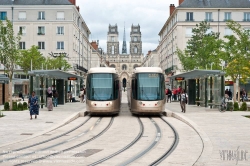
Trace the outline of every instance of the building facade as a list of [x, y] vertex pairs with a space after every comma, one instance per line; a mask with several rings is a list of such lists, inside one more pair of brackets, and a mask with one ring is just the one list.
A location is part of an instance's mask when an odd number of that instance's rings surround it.
[[[123, 81], [128, 82], [129, 78], [130, 77], [132, 73], [134, 68], [140, 66], [143, 60], [141, 35], [140, 26], [141, 25], [133, 25], [131, 26], [130, 39], [130, 51], [127, 55], [126, 50], [127, 50], [126, 45], [126, 44], [123, 43], [127, 41], [123, 41], [122, 55], [121, 53], [120, 55], [119, 48], [119, 39], [118, 26], [116, 25], [113, 26], [109, 25], [109, 27], [107, 35], [107, 52], [105, 56], [106, 61], [108, 61], [109, 66], [112, 67], [116, 68], [120, 76], [120, 80]], [[124, 36], [125, 34], [125, 29], [124, 31]]]
[[[182, 66], [178, 57], [176, 53], [177, 48], [183, 50], [186, 48], [187, 42], [192, 36], [192, 28], [195, 28], [197, 23], [198, 24], [203, 21], [209, 22], [211, 28], [207, 31], [219, 32], [222, 39], [226, 35], [230, 35], [233, 33], [226, 25], [226, 20], [233, 20], [241, 24], [243, 28], [250, 28], [250, 0], [237, 0], [239, 1], [231, 0], [179, 0], [179, 6], [176, 8], [174, 4], [170, 4], [170, 15], [169, 17], [159, 32], [160, 40], [157, 50], [158, 56], [160, 60], [159, 66], [166, 72], [166, 76], [170, 76], [182, 72]], [[166, 81], [170, 83], [168, 79]]]
[[[22, 34], [20, 44], [20, 49], [29, 49], [33, 45], [38, 46], [39, 51], [46, 57], [51, 57], [64, 56], [72, 66], [71, 72], [80, 75], [84, 75], [89, 67], [88, 61], [91, 55], [91, 47], [89, 41], [90, 30], [82, 17], [76, 4], [76, 0], [45, 0], [41, 1], [27, 0], [23, 1], [17, 0], [0, 0], [0, 19], [4, 21], [7, 18], [13, 22], [13, 26], [15, 33], [19, 32]], [[41, 65], [41, 69], [45, 69], [45, 66]]]

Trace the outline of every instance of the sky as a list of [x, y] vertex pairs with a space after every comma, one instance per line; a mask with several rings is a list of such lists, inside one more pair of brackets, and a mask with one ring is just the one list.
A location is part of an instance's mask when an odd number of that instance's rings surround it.
[[108, 28], [109, 24], [113, 25], [117, 24], [118, 27], [120, 52], [121, 53], [122, 49], [124, 26], [125, 21], [126, 40], [127, 48], [127, 53], [129, 53], [129, 47], [131, 26], [132, 24], [136, 25], [140, 25], [142, 37], [142, 52], [145, 56], [148, 51], [156, 49], [159, 43], [159, 33], [169, 16], [169, 8], [170, 4], [175, 4], [175, 6], [178, 6], [179, 0], [76, 0], [76, 5], [80, 7], [80, 12], [83, 18], [91, 32], [89, 39], [89, 42], [99, 40], [99, 48], [103, 48], [106, 53], [107, 47], [107, 36]]

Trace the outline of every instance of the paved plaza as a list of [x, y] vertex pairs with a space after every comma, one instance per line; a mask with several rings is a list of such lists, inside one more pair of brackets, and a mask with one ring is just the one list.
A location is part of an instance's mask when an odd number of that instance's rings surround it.
[[[242, 111], [226, 112], [222, 113], [215, 109], [213, 109], [196, 106], [187, 105], [187, 109], [186, 113], [182, 113], [178, 102], [166, 103], [166, 111], [168, 116], [175, 117], [171, 119], [166, 118], [177, 130], [180, 138], [178, 146], [172, 154], [163, 162], [159, 165], [191, 165], [196, 159], [197, 161], [195, 165], [207, 165], [211, 166], [218, 165], [250, 165], [250, 133], [249, 135], [250, 118], [246, 118], [245, 115], [250, 115], [250, 111]], [[4, 146], [8, 146], [15, 142], [20, 142], [27, 139], [34, 138], [51, 130], [53, 130], [67, 123], [75, 118], [79, 113], [85, 111], [85, 103], [76, 102], [74, 103], [68, 103], [55, 107], [53, 111], [47, 111], [47, 108], [40, 109], [40, 114], [37, 119], [30, 120], [28, 111], [4, 111], [4, 117], [0, 119], [0, 148]], [[120, 120], [125, 120], [123, 124], [132, 117], [128, 111], [127, 105], [123, 104], [120, 116], [124, 116], [126, 118]], [[115, 125], [118, 122], [114, 123], [117, 136], [122, 137], [122, 135], [118, 133], [119, 124]], [[136, 135], [137, 130], [133, 130], [131, 127], [126, 130], [132, 130], [131, 136]], [[126, 102], [126, 93], [123, 92], [123, 102]], [[130, 165], [138, 165], [143, 164], [142, 162], [136, 162]], [[88, 144], [89, 148], [99, 145], [97, 144]], [[109, 165], [109, 163], [116, 159], [114, 158], [105, 164], [103, 165]], [[125, 155], [129, 155], [128, 151], [123, 154]], [[150, 160], [144, 157], [143, 160]], [[164, 146], [161, 141], [160, 146]], [[186, 128], [189, 124], [190, 128]], [[146, 129], [150, 130], [150, 126]]]

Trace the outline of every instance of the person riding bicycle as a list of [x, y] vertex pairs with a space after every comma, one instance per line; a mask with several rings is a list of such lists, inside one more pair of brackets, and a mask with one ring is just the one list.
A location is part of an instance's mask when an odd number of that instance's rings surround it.
[[[221, 104], [220, 111], [226, 111], [228, 106], [228, 103], [230, 99], [228, 94], [225, 94], [225, 95], [222, 100]], [[230, 109], [231, 111], [231, 108]]]

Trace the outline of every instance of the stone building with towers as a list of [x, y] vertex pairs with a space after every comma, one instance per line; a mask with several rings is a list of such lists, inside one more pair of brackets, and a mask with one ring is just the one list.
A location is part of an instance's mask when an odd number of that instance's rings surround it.
[[126, 39], [125, 26], [124, 29], [123, 40], [122, 49], [122, 53], [119, 52], [119, 37], [118, 26], [116, 25], [109, 25], [108, 29], [107, 38], [107, 46], [106, 57], [106, 61], [108, 61], [110, 67], [115, 67], [118, 72], [120, 76], [120, 78], [123, 83], [127, 83], [133, 71], [133, 69], [141, 64], [143, 59], [142, 48], [140, 25], [139, 24], [137, 25], [133, 25], [131, 26], [130, 37], [130, 43], [129, 54], [127, 51]]

